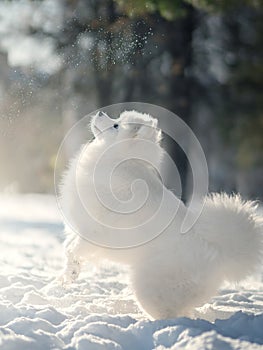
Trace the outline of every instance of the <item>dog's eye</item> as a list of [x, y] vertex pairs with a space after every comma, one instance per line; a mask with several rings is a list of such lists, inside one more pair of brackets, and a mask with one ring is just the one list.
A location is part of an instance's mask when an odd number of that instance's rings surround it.
[[120, 128], [119, 127], [119, 124], [116, 123], [112, 126], [116, 129]]

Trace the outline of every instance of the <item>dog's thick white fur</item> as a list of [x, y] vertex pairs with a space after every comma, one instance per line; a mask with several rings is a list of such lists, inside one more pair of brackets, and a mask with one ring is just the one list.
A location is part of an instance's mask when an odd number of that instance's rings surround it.
[[[179, 231], [187, 209], [182, 202], [163, 186], [158, 174], [163, 152], [160, 146], [161, 132], [157, 127], [157, 120], [146, 114], [142, 114], [135, 111], [125, 111], [116, 119], [111, 119], [104, 113], [99, 113], [92, 119], [91, 128], [95, 137], [93, 141], [82, 147], [80, 152], [71, 163], [63, 179], [61, 190], [61, 202], [65, 218], [67, 267], [64, 275], [66, 280], [74, 280], [78, 276], [82, 261], [87, 260], [97, 262], [106, 259], [130, 265], [132, 285], [139, 304], [152, 318], [171, 318], [183, 315], [191, 315], [194, 308], [201, 305], [214, 295], [224, 280], [238, 281], [250, 275], [259, 264], [262, 256], [262, 219], [257, 215], [255, 202], [242, 201], [239, 195], [213, 194], [207, 197], [200, 217], [189, 232], [183, 234]], [[131, 184], [138, 179], [142, 179], [147, 183], [149, 192], [146, 203], [138, 210], [132, 213], [121, 213], [122, 206], [129, 202], [132, 194]], [[111, 202], [106, 202], [110, 197], [108, 179], [116, 163], [116, 174], [110, 178], [112, 192], [117, 197]], [[162, 202], [157, 219], [149, 220], [149, 226], [144, 230], [144, 221], [153, 215], [159, 207], [159, 202]], [[152, 239], [156, 234], [152, 234], [168, 221], [163, 233]], [[110, 245], [118, 247], [119, 239], [126, 249], [111, 249]], [[170, 221], [170, 210], [177, 210], [175, 217]], [[133, 223], [139, 227], [129, 231], [126, 227], [132, 227]], [[133, 247], [129, 247], [144, 241], [149, 242]], [[116, 212], [109, 207], [112, 203]]]

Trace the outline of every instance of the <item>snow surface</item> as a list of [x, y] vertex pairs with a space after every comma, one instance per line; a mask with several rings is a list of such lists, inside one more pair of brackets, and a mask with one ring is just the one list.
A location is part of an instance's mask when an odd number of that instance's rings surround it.
[[225, 285], [217, 296], [196, 311], [196, 319], [182, 318], [167, 320], [151, 321], [138, 307], [129, 286], [127, 269], [116, 265], [106, 265], [99, 269], [87, 264], [76, 283], [66, 287], [61, 286], [55, 279], [62, 271], [64, 260], [62, 245], [63, 237], [63, 228], [54, 197], [42, 195], [1, 195], [0, 200], [0, 243], [1, 247], [0, 264], [1, 268], [0, 283], [0, 349], [43, 349], [93, 350], [112, 349], [116, 350], [179, 349], [263, 349], [263, 283], [261, 275], [253, 276], [239, 286]]

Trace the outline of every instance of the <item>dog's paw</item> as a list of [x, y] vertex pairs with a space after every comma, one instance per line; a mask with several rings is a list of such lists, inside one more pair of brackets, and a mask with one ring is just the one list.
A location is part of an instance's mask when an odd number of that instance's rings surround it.
[[80, 271], [80, 262], [76, 260], [71, 260], [73, 261], [68, 262], [66, 268], [61, 275], [57, 278], [57, 282], [63, 286], [65, 286], [72, 283], [78, 278]]

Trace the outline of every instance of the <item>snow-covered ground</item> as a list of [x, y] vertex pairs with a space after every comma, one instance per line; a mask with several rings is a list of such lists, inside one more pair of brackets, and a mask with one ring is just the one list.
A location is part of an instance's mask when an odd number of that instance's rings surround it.
[[182, 318], [170, 320], [151, 321], [138, 307], [128, 283], [128, 274], [124, 267], [105, 265], [100, 269], [87, 265], [77, 282], [64, 288], [54, 280], [61, 272], [64, 260], [62, 246], [63, 228], [55, 200], [52, 196], [36, 195], [10, 196], [3, 195], [0, 198], [0, 245], [1, 249], [0, 260], [0, 349], [28, 350], [41, 349], [79, 349], [92, 350], [113, 349], [117, 350], [180, 349], [263, 349], [263, 282], [260, 273], [237, 286], [225, 285], [216, 297], [196, 311], [196, 319]]

